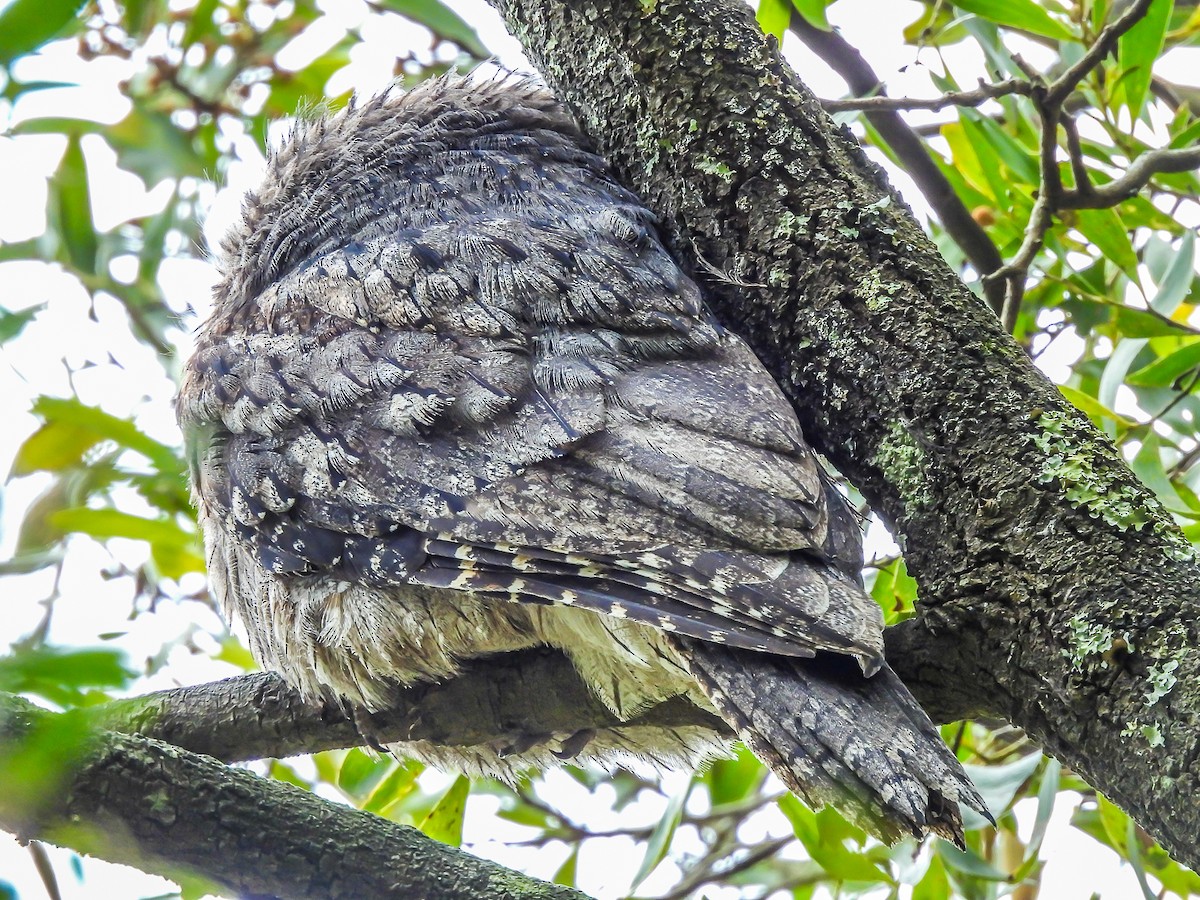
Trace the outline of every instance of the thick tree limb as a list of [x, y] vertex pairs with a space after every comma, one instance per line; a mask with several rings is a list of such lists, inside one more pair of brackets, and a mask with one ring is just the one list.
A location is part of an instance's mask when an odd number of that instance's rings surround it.
[[853, 141], [832, 129], [826, 115], [735, 0], [494, 0], [544, 76], [574, 108], [622, 178], [658, 212], [678, 252], [702, 274], [715, 268], [733, 276], [710, 284], [710, 303], [723, 320], [747, 338], [792, 399], [811, 440], [859, 487], [893, 529], [920, 584], [923, 614], [891, 635], [889, 658], [926, 702], [944, 716], [986, 712], [1015, 722], [1124, 808], [1186, 864], [1200, 865], [1200, 783], [1200, 574], [1188, 543], [1110, 443], [1046, 380], [956, 277]]
[[41, 761], [40, 767], [24, 767], [24, 780], [6, 779], [0, 798], [0, 827], [25, 839], [41, 839], [177, 879], [197, 879], [240, 896], [316, 900], [336, 898], [429, 898], [433, 900], [477, 900], [482, 897], [515, 900], [584, 900], [575, 890], [541, 882], [443, 845], [410, 828], [364, 812], [325, 801], [307, 792], [149, 738], [83, 729], [81, 718], [49, 713], [9, 695], [0, 695], [0, 771], [27, 753]]

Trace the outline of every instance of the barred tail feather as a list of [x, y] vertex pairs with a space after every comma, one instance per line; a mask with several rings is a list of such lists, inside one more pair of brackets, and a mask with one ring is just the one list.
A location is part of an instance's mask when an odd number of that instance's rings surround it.
[[680, 640], [691, 671], [717, 709], [751, 750], [779, 776], [786, 786], [813, 807], [835, 805], [849, 820], [891, 844], [908, 833], [920, 837], [930, 831], [963, 847], [962, 819], [958, 805], [961, 801], [990, 819], [985, 804], [931, 722], [888, 665], [867, 679], [850, 658], [825, 653], [812, 660], [779, 657]]

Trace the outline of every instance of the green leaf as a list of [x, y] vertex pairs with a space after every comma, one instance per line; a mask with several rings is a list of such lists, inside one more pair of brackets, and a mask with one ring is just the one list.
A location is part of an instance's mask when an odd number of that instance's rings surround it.
[[383, 781], [393, 763], [390, 759], [380, 759], [359, 748], [353, 748], [346, 753], [338, 773], [337, 787], [349, 796], [358, 799], [368, 795]]
[[870, 590], [871, 597], [883, 608], [886, 623], [891, 624], [902, 619], [913, 612], [917, 598], [917, 581], [909, 575], [903, 559], [898, 558], [887, 565], [877, 569]]
[[232, 664], [246, 671], [253, 671], [258, 668], [257, 663], [248, 649], [235, 637], [231, 636], [221, 641], [220, 649], [213, 657], [214, 659]]
[[774, 36], [778, 42], [782, 43], [783, 37], [790, 22], [791, 16], [794, 8], [790, 0], [761, 0], [756, 15], [756, 19], [762, 30], [766, 34]]
[[45, 564], [49, 564], [61, 558], [61, 550], [58, 546], [67, 534], [52, 522], [53, 516], [63, 509], [84, 505], [90, 492], [96, 486], [95, 470], [70, 470], [54, 478], [27, 508], [19, 528], [14, 562], [23, 563], [31, 571]]
[[274, 758], [269, 763], [268, 774], [271, 779], [290, 784], [310, 791], [313, 786], [311, 782], [300, 776], [298, 772], [290, 765]]
[[139, 104], [121, 121], [105, 129], [104, 137], [116, 152], [120, 167], [139, 176], [148, 187], [152, 187], [161, 181], [189, 176], [204, 180], [212, 176], [212, 161], [199, 151], [191, 134], [177, 126], [165, 112], [143, 109]]
[[1142, 440], [1138, 452], [1130, 462], [1130, 466], [1141, 481], [1156, 494], [1159, 499], [1170, 509], [1184, 509], [1185, 504], [1166, 473], [1161, 453], [1162, 440], [1154, 431], [1149, 431]]
[[1143, 894], [1143, 900], [1159, 900], [1157, 893], [1151, 888], [1148, 882], [1142, 858], [1136, 824], [1130, 818], [1127, 823], [1125, 843], [1126, 855], [1130, 862]]
[[[975, 142], [977, 153], [986, 153], [989, 157], [994, 153], [1023, 185], [1033, 186], [1039, 183], [1040, 175], [1036, 151], [1010, 134], [991, 118], [971, 109], [963, 109], [962, 121]], [[991, 160], [981, 155], [980, 160], [986, 164]]]
[[496, 815], [503, 820], [544, 831], [548, 831], [556, 827], [557, 817], [552, 813], [529, 804], [519, 796], [509, 795], [509, 801], [512, 805], [504, 807], [497, 811]]
[[1116, 210], [1111, 209], [1084, 209], [1077, 212], [1075, 224], [1080, 233], [1100, 251], [1103, 256], [1112, 262], [1135, 284], [1139, 283], [1137, 270], [1138, 260], [1127, 229]]
[[40, 303], [22, 310], [12, 312], [5, 310], [0, 310], [0, 344], [6, 343], [19, 335], [24, 328], [46, 307], [46, 303]]
[[64, 649], [51, 646], [43, 646], [35, 649], [24, 649], [11, 656], [0, 656], [0, 691], [21, 694], [35, 694], [61, 706], [78, 705], [86, 700], [91, 689], [112, 689], [125, 687], [136, 674], [125, 666], [125, 655], [112, 649]]
[[1126, 338], [1173, 336], [1180, 336], [1188, 332], [1188, 326], [1140, 309], [1122, 306], [1118, 307], [1113, 322], [1116, 332]]
[[214, 20], [214, 14], [218, 6], [219, 0], [199, 0], [195, 7], [191, 10], [187, 18], [187, 27], [181, 42], [184, 47], [189, 47], [205, 37], [213, 36], [218, 33], [218, 27]]
[[145, 518], [115, 509], [74, 508], [58, 511], [50, 516], [51, 523], [65, 531], [83, 533], [99, 540], [118, 538], [147, 541], [153, 544], [161, 543], [173, 546], [193, 547], [198, 545], [198, 536], [193, 532], [186, 531], [173, 520]]
[[1106, 421], [1115, 423], [1121, 427], [1126, 429], [1134, 427], [1137, 423], [1133, 420], [1118, 413], [1101, 404], [1097, 399], [1075, 388], [1060, 384], [1059, 389], [1070, 402], [1088, 416], [1098, 427], [1104, 427]]
[[36, 471], [56, 471], [81, 460], [82, 453], [103, 439], [110, 440], [147, 458], [158, 471], [174, 478], [181, 477], [186, 467], [174, 449], [146, 435], [130, 420], [117, 417], [95, 407], [88, 406], [76, 398], [60, 398], [41, 396], [34, 403], [31, 411], [47, 423], [27, 440], [19, 451], [13, 466], [13, 475], [24, 475]]
[[1020, 789], [1036, 770], [1043, 758], [1040, 753], [1032, 753], [1005, 764], [986, 766], [964, 764], [964, 767], [992, 814], [997, 817], [1007, 810]]
[[460, 774], [418, 826], [420, 830], [428, 836], [451, 846], [457, 847], [461, 845], [463, 821], [466, 802], [470, 789], [470, 779]]
[[15, 0], [0, 11], [0, 64], [6, 65], [17, 57], [30, 53], [59, 34], [74, 18], [76, 14], [85, 5], [81, 0]]
[[691, 789], [691, 783], [670, 799], [666, 809], [647, 841], [645, 854], [630, 886], [629, 893], [633, 892], [654, 870], [665, 857], [682, 816], [684, 806]]
[[573, 848], [570, 854], [554, 875], [552, 879], [553, 883], [570, 887], [574, 887], [577, 879], [577, 869], [580, 845], [577, 843]]
[[1118, 40], [1118, 56], [1122, 69], [1114, 96], [1118, 99], [1123, 99], [1135, 120], [1140, 116], [1152, 77], [1152, 67], [1162, 51], [1174, 0], [1153, 0], [1145, 15]]
[[994, 866], [969, 847], [965, 850], [960, 850], [948, 842], [942, 841], [937, 844], [936, 852], [949, 869], [977, 878], [988, 881], [1007, 882], [1009, 878], [1009, 874], [1002, 871]]
[[446, 5], [436, 0], [384, 0], [383, 7], [400, 14], [411, 20], [427, 27], [439, 38], [450, 41], [477, 58], [484, 58], [490, 55], [473, 28], [460, 16]]
[[1162, 387], [1174, 385], [1180, 378], [1200, 366], [1200, 337], [1186, 337], [1180, 339], [1181, 348], [1130, 374], [1127, 379], [1128, 384], [1138, 386], [1157, 386]]
[[954, 4], [961, 9], [974, 13], [997, 24], [1026, 31], [1056, 40], [1071, 41], [1077, 40], [1076, 36], [1067, 28], [1047, 13], [1045, 9], [1033, 0], [954, 0]]
[[87, 170], [79, 134], [73, 133], [68, 136], [67, 148], [58, 169], [50, 180], [48, 195], [49, 208], [47, 217], [58, 236], [67, 255], [61, 259], [82, 273], [91, 275], [97, 272], [98, 237], [95, 230], [90, 201]]
[[737, 756], [733, 759], [718, 759], [711, 766], [705, 776], [709, 789], [711, 804], [715, 807], [744, 799], [760, 786], [766, 774], [765, 768], [743, 744], [737, 746]]
[[51, 421], [42, 426], [23, 442], [18, 450], [9, 477], [21, 477], [37, 471], [54, 472], [82, 464], [84, 454], [103, 439], [101, 435], [68, 421]]
[[805, 19], [809, 24], [826, 31], [831, 31], [831, 26], [827, 19], [826, 10], [835, 0], [792, 0], [793, 6]]
[[1062, 768], [1060, 763], [1055, 758], [1048, 758], [1043, 772], [1038, 794], [1038, 804], [1034, 827], [1026, 851], [1026, 862], [1035, 864], [1053, 812], [1060, 785]]
[[791, 822], [794, 832], [810, 856], [828, 875], [840, 881], [863, 883], [893, 883], [892, 877], [881, 869], [867, 854], [850, 850], [843, 841], [848, 837], [860, 838], [864, 833], [852, 827], [833, 808], [827, 808], [818, 813], [813, 812], [792, 794], [787, 794], [778, 801], [779, 808]]
[[1107, 837], [1107, 843], [1120, 853], [1124, 841], [1129, 817], [1118, 807], [1101, 794], [1097, 794], [1097, 808], [1104, 833]]
[[1190, 230], [1184, 234], [1177, 247], [1154, 236], [1146, 242], [1146, 257], [1147, 267], [1158, 289], [1151, 303], [1155, 311], [1170, 317], [1190, 293], [1195, 277], [1195, 233]]
[[158, 575], [178, 581], [185, 575], [191, 573], [203, 574], [206, 570], [206, 561], [201, 551], [201, 544], [198, 538], [188, 546], [158, 541], [150, 544], [150, 556]]
[[398, 804], [411, 794], [416, 786], [416, 779], [425, 769], [424, 765], [414, 760], [399, 760], [386, 777], [376, 787], [362, 806], [364, 810], [385, 816]]
[[946, 900], [952, 896], [950, 883], [945, 870], [945, 863], [935, 854], [925, 874], [913, 889], [912, 900]]

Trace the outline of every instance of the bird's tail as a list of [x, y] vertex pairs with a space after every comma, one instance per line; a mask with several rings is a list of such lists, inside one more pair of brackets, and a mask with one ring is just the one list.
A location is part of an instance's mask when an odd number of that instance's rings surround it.
[[923, 836], [930, 831], [963, 846], [960, 802], [991, 818], [981, 797], [922, 709], [888, 665], [867, 679], [852, 659], [825, 653], [813, 659], [787, 658], [690, 641], [685, 648], [691, 670], [710, 700], [749, 748], [773, 770], [790, 790], [814, 808], [833, 804], [853, 823], [891, 843], [908, 834]]

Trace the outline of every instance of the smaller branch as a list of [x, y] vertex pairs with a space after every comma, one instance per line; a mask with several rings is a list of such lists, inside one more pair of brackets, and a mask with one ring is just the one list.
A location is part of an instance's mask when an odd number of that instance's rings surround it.
[[1040, 185], [1021, 246], [1012, 260], [994, 272], [985, 280], [1005, 284], [1005, 298], [1001, 316], [1002, 327], [1011, 334], [1015, 329], [1019, 315], [1029, 269], [1041, 248], [1063, 191], [1057, 160], [1057, 129], [1060, 112], [1059, 108], [1046, 102], [1046, 90], [1039, 85], [1032, 95], [1042, 123], [1039, 159]]
[[[1078, 61], [1046, 87], [1039, 86], [1034, 75], [1032, 96], [1041, 121], [1040, 186], [1021, 247], [1009, 262], [984, 278], [985, 284], [1005, 284], [1005, 296], [1001, 316], [1004, 329], [1012, 333], [1017, 323], [1029, 270], [1042, 246], [1055, 214], [1061, 210], [1110, 207], [1133, 196], [1157, 173], [1187, 171], [1200, 165], [1200, 148], [1157, 150], [1136, 158], [1122, 177], [1100, 187], [1094, 186], [1088, 174], [1075, 121], [1065, 113], [1064, 104], [1081, 81], [1112, 51], [1120, 37], [1131, 29], [1146, 13], [1153, 0], [1135, 0], [1128, 9], [1102, 30], [1093, 44]], [[1064, 189], [1058, 162], [1057, 132], [1060, 123], [1064, 129], [1075, 186], [1071, 191]], [[1013, 57], [1023, 71], [1030, 72], [1024, 61]]]
[[[444, 745], [471, 746], [510, 741], [515, 735], [559, 735], [623, 725], [702, 726], [727, 735], [730, 730], [719, 718], [677, 697], [622, 722], [587, 689], [563, 653], [543, 648], [481, 660], [445, 683], [416, 685], [398, 690], [391, 709], [370, 715], [371, 738], [382, 744], [424, 740]], [[97, 728], [147, 736], [229, 762], [285, 756], [363, 745], [365, 736], [339, 706], [311, 704], [272, 673], [258, 673], [106, 703], [86, 711], [90, 722]]]
[[1167, 472], [1168, 478], [1172, 479], [1185, 472], [1200, 458], [1200, 442], [1196, 446], [1185, 452], [1177, 462]]
[[1041, 192], [1034, 203], [1021, 247], [1011, 261], [984, 279], [1006, 285], [1004, 302], [1001, 317], [1002, 328], [1010, 334], [1014, 332], [1019, 316], [1028, 271], [1043, 244], [1045, 235], [1053, 220], [1053, 214], [1046, 193]]
[[827, 112], [891, 110], [890, 111], [923, 110], [936, 112], [951, 106], [966, 107], [976, 107], [990, 100], [1009, 95], [1030, 96], [1033, 86], [1028, 80], [1014, 78], [990, 84], [980, 80], [978, 88], [974, 90], [949, 92], [937, 98], [894, 98], [883, 95], [846, 99], [821, 101]]
[[725, 865], [719, 865], [729, 857], [722, 847], [721, 854], [714, 854], [715, 858], [706, 857], [702, 862], [709, 865], [699, 865], [670, 892], [663, 896], [663, 900], [678, 900], [693, 896], [698, 889], [719, 879], [723, 881], [749, 869], [767, 859], [772, 859], [782, 850], [797, 839], [792, 836], [781, 838], [774, 838], [752, 847], [738, 847], [733, 850], [744, 849], [748, 851], [744, 856]]
[[1135, 196], [1156, 174], [1189, 172], [1200, 167], [1200, 146], [1186, 148], [1164, 148], [1147, 152], [1134, 159], [1126, 171], [1119, 177], [1110, 182], [1097, 186], [1088, 181], [1081, 183], [1087, 185], [1064, 193], [1059, 201], [1058, 209], [1083, 209], [1111, 207]]
[[1081, 196], [1091, 196], [1093, 192], [1093, 186], [1085, 162], [1076, 119], [1071, 116], [1065, 116], [1061, 122], [1067, 141], [1068, 155], [1075, 185], [1073, 191]]
[[1102, 30], [1093, 44], [1076, 63], [1069, 67], [1061, 76], [1048, 86], [1044, 103], [1051, 107], [1059, 107], [1084, 78], [1112, 51], [1120, 37], [1127, 32], [1142, 19], [1148, 10], [1153, 0], [1135, 0], [1126, 11]]

